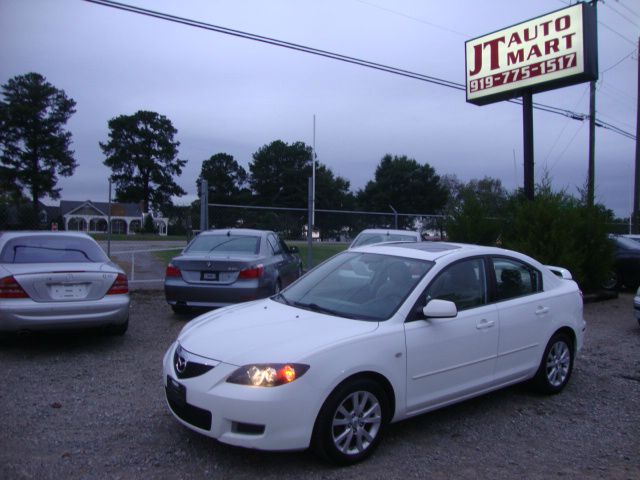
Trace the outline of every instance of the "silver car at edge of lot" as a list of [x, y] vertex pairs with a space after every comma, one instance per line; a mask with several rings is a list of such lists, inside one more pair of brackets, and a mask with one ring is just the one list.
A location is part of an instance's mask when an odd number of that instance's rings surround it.
[[71, 328], [106, 327], [108, 332], [121, 335], [128, 329], [130, 297], [127, 277], [123, 270], [112, 262], [96, 241], [86, 234], [78, 232], [17, 232], [0, 232], [0, 332], [15, 332]]
[[350, 245], [349, 249], [378, 243], [404, 241], [411, 242], [420, 242], [422, 239], [419, 232], [407, 230], [374, 229], [365, 229], [359, 233]]
[[219, 229], [202, 232], [190, 242], [180, 255], [173, 258], [167, 267], [164, 282], [166, 300], [176, 313], [186, 313], [191, 307], [206, 308], [215, 308], [266, 297], [275, 294], [302, 275], [302, 266], [297, 247], [289, 247], [272, 231], [245, 229]]

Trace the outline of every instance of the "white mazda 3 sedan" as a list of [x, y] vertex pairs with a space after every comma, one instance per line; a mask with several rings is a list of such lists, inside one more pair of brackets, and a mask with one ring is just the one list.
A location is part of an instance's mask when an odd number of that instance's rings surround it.
[[76, 232], [19, 232], [0, 232], [0, 332], [18, 332], [70, 328], [103, 327], [110, 333], [121, 335], [125, 333], [128, 327], [130, 302], [127, 276], [122, 269], [111, 262], [101, 247], [87, 234]]
[[346, 251], [324, 262], [274, 297], [212, 311], [189, 322], [164, 356], [164, 382], [168, 406], [178, 420], [187, 427], [228, 444], [266, 450], [313, 449], [329, 461], [346, 465], [365, 459], [378, 446], [386, 425], [528, 379], [537, 389], [552, 394], [560, 392], [569, 381], [576, 355], [582, 347], [585, 326], [581, 291], [573, 280], [556, 276], [550, 269], [524, 254], [497, 248], [437, 242], [415, 242], [368, 246]]

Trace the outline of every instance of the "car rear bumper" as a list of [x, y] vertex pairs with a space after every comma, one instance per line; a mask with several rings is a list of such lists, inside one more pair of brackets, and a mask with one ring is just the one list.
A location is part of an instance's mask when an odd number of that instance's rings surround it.
[[167, 279], [164, 284], [165, 296], [167, 303], [171, 305], [180, 305], [194, 307], [220, 307], [254, 300], [267, 297], [273, 294], [273, 289], [267, 285], [259, 285], [257, 281], [251, 281], [243, 282], [242, 286], [237, 283], [230, 285], [215, 285], [187, 283], [180, 279]]
[[60, 328], [76, 328], [123, 324], [128, 320], [130, 299], [128, 295], [109, 295], [97, 301], [51, 302], [36, 302], [30, 299], [10, 299], [0, 301], [0, 332], [13, 332], [23, 330], [40, 330]]

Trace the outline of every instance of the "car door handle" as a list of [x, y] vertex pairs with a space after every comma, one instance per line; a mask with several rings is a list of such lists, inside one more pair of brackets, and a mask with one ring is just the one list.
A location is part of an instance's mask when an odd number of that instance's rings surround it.
[[535, 312], [535, 314], [539, 316], [547, 314], [549, 312], [549, 308], [547, 307], [538, 307]]
[[482, 319], [477, 322], [476, 327], [478, 329], [484, 329], [489, 328], [494, 326], [495, 322], [494, 320], [493, 320]]

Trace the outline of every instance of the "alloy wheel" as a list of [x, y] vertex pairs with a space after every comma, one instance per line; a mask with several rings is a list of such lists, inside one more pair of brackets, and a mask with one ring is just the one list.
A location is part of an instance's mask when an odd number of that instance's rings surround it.
[[571, 360], [571, 353], [568, 345], [563, 341], [557, 341], [549, 351], [546, 362], [546, 369], [547, 379], [550, 385], [554, 387], [559, 387], [565, 383], [569, 375]]
[[356, 391], [345, 397], [336, 410], [332, 422], [332, 437], [335, 447], [345, 455], [357, 455], [367, 450], [374, 441], [380, 430], [382, 422], [382, 410], [379, 400], [369, 391]]

